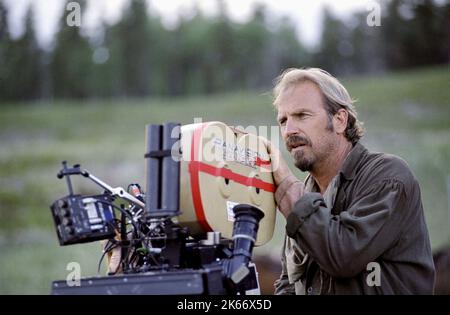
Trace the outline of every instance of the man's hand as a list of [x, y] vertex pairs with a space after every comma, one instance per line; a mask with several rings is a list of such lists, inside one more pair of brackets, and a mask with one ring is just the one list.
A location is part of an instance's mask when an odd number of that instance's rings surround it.
[[281, 153], [279, 149], [267, 139], [263, 137], [260, 137], [263, 141], [267, 148], [267, 150], [270, 156], [273, 174], [274, 181], [276, 186], [279, 186], [282, 180], [291, 175], [293, 176], [293, 174], [290, 170]]
[[[107, 253], [107, 272], [108, 274], [112, 274], [121, 273], [122, 272], [120, 264], [121, 262], [121, 248], [120, 246], [116, 246], [111, 250]], [[103, 249], [104, 250], [105, 250], [107, 245], [110, 244], [108, 240], [104, 240], [100, 242]], [[116, 237], [116, 241], [117, 240], [121, 239], [117, 236]]]
[[281, 154], [280, 150], [268, 140], [262, 137], [261, 137], [266, 146], [271, 159], [274, 181], [277, 188], [275, 194], [275, 199], [279, 210], [286, 219], [291, 211], [294, 205], [304, 193], [304, 184], [294, 176], [295, 175], [291, 172]]

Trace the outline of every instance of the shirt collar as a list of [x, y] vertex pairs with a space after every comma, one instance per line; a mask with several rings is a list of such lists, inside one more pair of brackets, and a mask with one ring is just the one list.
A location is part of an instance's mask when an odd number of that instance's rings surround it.
[[[342, 174], [343, 177], [347, 180], [352, 180], [355, 175], [359, 165], [362, 160], [362, 157], [367, 154], [367, 150], [361, 143], [357, 142], [350, 151], [345, 159], [341, 169], [338, 174]], [[311, 192], [318, 192], [320, 191], [315, 180], [309, 172], [304, 182], [306, 187], [305, 186], [306, 191]]]
[[367, 150], [361, 143], [357, 142], [347, 156], [344, 162], [340, 171], [340, 172], [346, 180], [352, 180], [354, 177], [358, 168], [358, 167], [362, 160], [362, 157], [366, 155], [367, 151]]

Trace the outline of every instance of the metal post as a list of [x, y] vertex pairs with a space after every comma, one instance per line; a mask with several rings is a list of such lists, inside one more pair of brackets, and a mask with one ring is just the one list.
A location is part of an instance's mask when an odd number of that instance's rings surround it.
[[179, 206], [180, 164], [178, 156], [172, 156], [172, 154], [179, 154], [180, 138], [180, 124], [170, 122], [164, 124], [163, 131], [162, 150], [165, 152], [172, 152], [166, 155], [162, 158], [162, 190], [161, 209], [165, 212], [174, 212], [171, 214], [176, 215], [179, 210]]
[[147, 156], [152, 152], [161, 150], [162, 125], [157, 125], [151, 124], [146, 126], [146, 194], [145, 198], [146, 204], [146, 212], [149, 214], [156, 212], [160, 207], [160, 198], [161, 188], [160, 190], [161, 182], [160, 177], [161, 173], [160, 164], [160, 159], [156, 157]]

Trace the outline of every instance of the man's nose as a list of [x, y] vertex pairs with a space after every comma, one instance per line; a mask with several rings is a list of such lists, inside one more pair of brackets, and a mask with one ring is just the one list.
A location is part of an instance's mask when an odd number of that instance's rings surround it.
[[285, 138], [289, 137], [290, 135], [298, 133], [298, 127], [291, 119], [287, 119], [286, 122], [286, 124], [284, 130], [284, 134]]

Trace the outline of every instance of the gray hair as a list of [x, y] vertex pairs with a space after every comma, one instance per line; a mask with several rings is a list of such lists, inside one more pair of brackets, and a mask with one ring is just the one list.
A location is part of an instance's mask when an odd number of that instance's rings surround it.
[[273, 105], [277, 108], [280, 94], [287, 89], [301, 82], [308, 81], [315, 83], [322, 93], [324, 100], [324, 107], [328, 114], [330, 121], [340, 108], [345, 109], [348, 113], [348, 119], [345, 133], [345, 137], [354, 145], [364, 134], [363, 124], [358, 120], [356, 111], [354, 106], [354, 102], [351, 98], [345, 87], [334, 77], [324, 70], [317, 68], [308, 68], [304, 69], [290, 68], [284, 71], [275, 81], [275, 86], [273, 90], [274, 98]]

